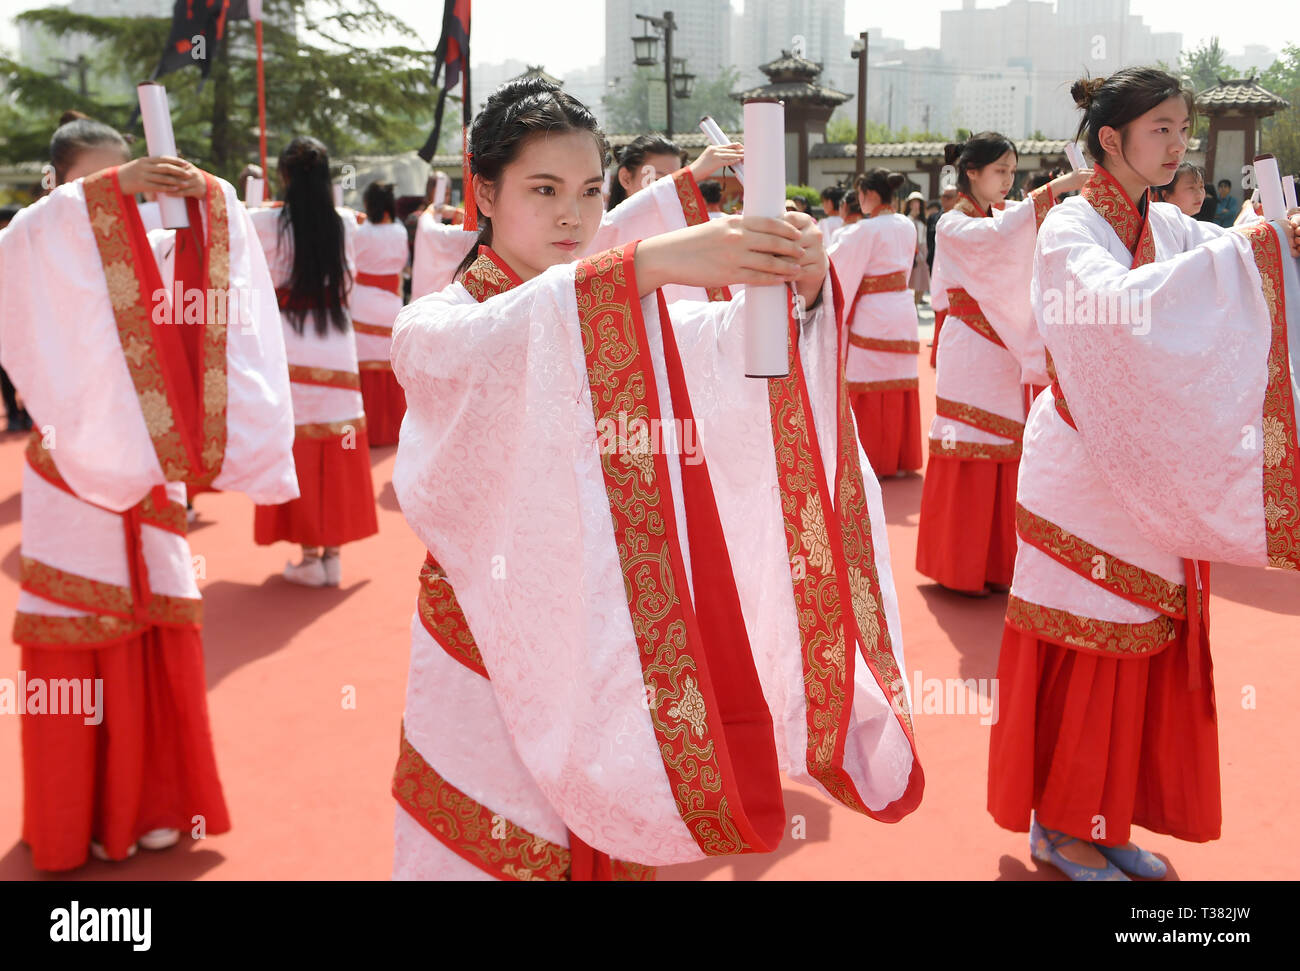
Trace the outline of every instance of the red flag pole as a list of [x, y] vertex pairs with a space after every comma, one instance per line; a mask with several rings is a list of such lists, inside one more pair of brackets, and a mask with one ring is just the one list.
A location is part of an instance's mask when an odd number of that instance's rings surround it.
[[260, 162], [264, 179], [269, 186], [269, 173], [267, 165], [267, 132], [265, 86], [263, 52], [263, 26], [262, 21], [259, 17], [255, 22], [256, 49], [257, 61], [257, 87], [258, 101]]

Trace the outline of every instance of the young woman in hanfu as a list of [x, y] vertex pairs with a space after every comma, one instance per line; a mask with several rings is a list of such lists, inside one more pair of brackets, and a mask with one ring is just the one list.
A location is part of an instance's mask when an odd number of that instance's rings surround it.
[[[0, 238], [0, 339], [5, 365], [36, 421], [23, 470], [21, 588], [12, 638], [22, 651], [23, 836], [38, 870], [63, 870], [80, 866], [90, 853], [111, 861], [176, 844], [182, 834], [216, 835], [230, 828], [209, 730], [202, 639], [202, 605], [186, 531], [186, 489], [207, 487], [247, 493], [256, 502], [278, 502], [297, 495], [291, 449], [292, 419], [282, 337], [266, 264], [247, 214], [231, 186], [175, 158], [129, 159], [128, 147], [116, 131], [88, 119], [60, 126], [50, 147], [58, 188], [20, 213]], [[189, 228], [163, 233], [168, 259], [157, 261], [139, 214], [136, 193], [161, 192], [187, 197]]]
[[254, 210], [251, 215], [268, 262], [280, 304], [296, 428], [294, 451], [301, 495], [290, 503], [257, 506], [254, 523], [255, 542], [262, 546], [285, 540], [302, 546], [302, 561], [287, 563], [283, 574], [288, 581], [308, 586], [338, 586], [341, 581], [340, 546], [376, 534], [378, 526], [356, 344], [349, 314], [350, 289], [354, 286], [356, 221], [335, 210], [327, 150], [317, 139], [303, 136], [292, 139], [278, 161], [285, 198], [283, 205]]
[[[416, 615], [401, 749], [392, 789], [397, 802], [395, 877], [453, 879], [597, 879], [649, 877], [654, 865], [774, 849], [784, 831], [780, 769], [876, 819], [897, 820], [918, 803], [923, 783], [912, 740], [886, 548], [872, 541], [872, 524], [883, 532], [878, 486], [864, 469], [842, 383], [837, 298], [815, 223], [803, 214], [776, 220], [719, 219], [576, 259], [600, 228], [603, 138], [589, 110], [557, 88], [533, 77], [499, 88], [476, 119], [469, 143], [484, 246], [457, 283], [404, 309], [394, 328], [393, 363], [409, 400], [393, 481], [408, 520], [429, 551]], [[744, 300], [666, 304], [662, 286], [773, 285], [793, 281], [809, 310], [780, 322], [794, 335], [791, 377], [764, 381], [744, 378], [740, 340]]]
[[1072, 88], [1096, 170], [1079, 195], [1053, 208], [1038, 233], [1031, 299], [1048, 354], [1051, 393], [1038, 396], [1027, 422], [1016, 513], [1020, 542], [998, 667], [1002, 711], [991, 734], [988, 808], [1001, 827], [1030, 832], [1031, 854], [1079, 880], [1164, 876], [1166, 864], [1129, 840], [1134, 825], [1197, 843], [1219, 838], [1221, 822], [1216, 713], [1208, 630], [1208, 560], [1295, 570], [1300, 564], [1300, 460], [1296, 423], [1295, 350], [1300, 339], [1300, 294], [1295, 237], [1300, 210], [1273, 224], [1263, 220], [1227, 231], [1151, 199], [1149, 188], [1168, 183], [1185, 153], [1192, 101], [1177, 79], [1156, 69], [1126, 68], [1108, 78], [1079, 81]]
[[393, 183], [374, 182], [366, 188], [363, 197], [367, 219], [356, 228], [354, 241], [357, 272], [351, 296], [352, 329], [355, 335], [361, 388], [369, 443], [378, 446], [396, 444], [401, 421], [405, 411], [404, 395], [392, 372], [390, 360], [391, 330], [393, 322], [402, 305], [402, 276], [409, 257], [409, 243], [406, 230], [396, 219], [396, 207]]
[[[743, 163], [743, 145], [708, 146], [694, 162], [679, 169], [681, 154], [674, 144], [659, 136], [641, 136], [623, 150], [617, 180], [612, 180], [609, 211], [602, 215], [597, 233], [584, 244], [580, 257], [607, 249], [618, 241], [641, 239], [709, 221], [709, 214], [698, 184], [727, 166]], [[422, 215], [418, 224], [412, 274], [412, 300], [444, 288], [478, 255], [477, 211], [472, 195], [466, 198], [467, 219], [464, 227], [444, 226], [435, 222], [431, 209]], [[712, 300], [731, 298], [728, 287], [711, 290], [673, 286], [664, 289], [669, 303], [679, 299]]]
[[852, 294], [849, 316], [847, 382], [859, 437], [877, 477], [892, 476], [923, 467], [918, 382], [919, 322], [908, 282], [916, 251], [917, 234], [914, 222], [893, 209], [894, 194], [905, 182], [903, 175], [875, 168], [857, 179], [855, 186], [865, 218], [839, 234], [829, 253], [840, 283]]
[[1038, 228], [1059, 194], [1081, 186], [1091, 172], [1084, 169], [1056, 179], [1016, 203], [1002, 204], [1015, 179], [1017, 154], [1013, 142], [998, 133], [985, 132], [946, 148], [946, 160], [958, 170], [959, 201], [937, 223], [935, 266], [931, 289], [938, 309], [948, 310], [937, 351], [936, 415], [932, 422], [919, 520], [917, 570], [949, 589], [982, 596], [988, 587], [1004, 591], [1010, 583], [1016, 554], [1015, 495], [1024, 420], [1033, 397], [1047, 382], [1043, 350], [1028, 301], [1034, 244]]

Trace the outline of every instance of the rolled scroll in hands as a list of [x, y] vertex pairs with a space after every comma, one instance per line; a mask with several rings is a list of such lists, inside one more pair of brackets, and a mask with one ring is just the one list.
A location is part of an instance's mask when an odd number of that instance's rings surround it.
[[[178, 156], [165, 87], [155, 82], [145, 82], [137, 85], [137, 90], [148, 152], [150, 156]], [[174, 195], [160, 193], [158, 199], [164, 229], [178, 229], [190, 226], [185, 199]]]
[[[785, 136], [783, 103], [773, 100], [756, 99], [745, 102], [744, 109], [748, 174], [744, 202], [744, 215], [747, 220], [752, 217], [783, 218], [785, 210]], [[784, 377], [789, 375], [788, 312], [789, 287], [781, 286], [747, 286], [745, 293], [744, 347], [746, 376], [759, 378]]]
[[1283, 186], [1276, 160], [1270, 153], [1256, 156], [1254, 163], [1254, 174], [1265, 219], [1272, 221], [1286, 218], [1287, 206], [1284, 200]]
[[[700, 123], [700, 129], [714, 146], [726, 146], [732, 144], [732, 140], [727, 137], [711, 116], [704, 116]], [[737, 164], [732, 166], [737, 178], [741, 185], [745, 185], [744, 164]]]

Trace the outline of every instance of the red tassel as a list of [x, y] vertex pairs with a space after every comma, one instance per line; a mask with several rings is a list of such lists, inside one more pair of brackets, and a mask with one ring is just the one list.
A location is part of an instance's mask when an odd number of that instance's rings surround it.
[[463, 126], [463, 178], [465, 211], [464, 230], [471, 232], [478, 230], [477, 212], [473, 187], [471, 167], [472, 154], [468, 149], [468, 128]]

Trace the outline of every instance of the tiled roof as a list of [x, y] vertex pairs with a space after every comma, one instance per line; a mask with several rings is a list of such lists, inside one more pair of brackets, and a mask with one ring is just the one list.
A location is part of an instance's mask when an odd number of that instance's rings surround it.
[[777, 98], [784, 101], [820, 103], [831, 106], [837, 106], [849, 100], [852, 96], [828, 87], [803, 81], [781, 81], [737, 92], [732, 92], [729, 97], [740, 102], [750, 98]]
[[[936, 141], [924, 142], [866, 143], [866, 154], [871, 158], [944, 156], [945, 143]], [[1060, 139], [1029, 139], [1016, 142], [1017, 153], [1029, 155], [1062, 155], [1070, 140]], [[810, 158], [852, 158], [856, 156], [856, 143], [830, 143], [824, 142], [814, 145], [810, 150]], [[1188, 150], [1195, 151], [1200, 148], [1200, 139], [1189, 139]]]
[[1267, 90], [1258, 84], [1254, 77], [1220, 80], [1218, 84], [1200, 93], [1195, 100], [1198, 108], [1214, 110], [1219, 109], [1238, 108], [1253, 111], [1266, 111], [1270, 114], [1278, 110], [1289, 108], [1289, 102]]

